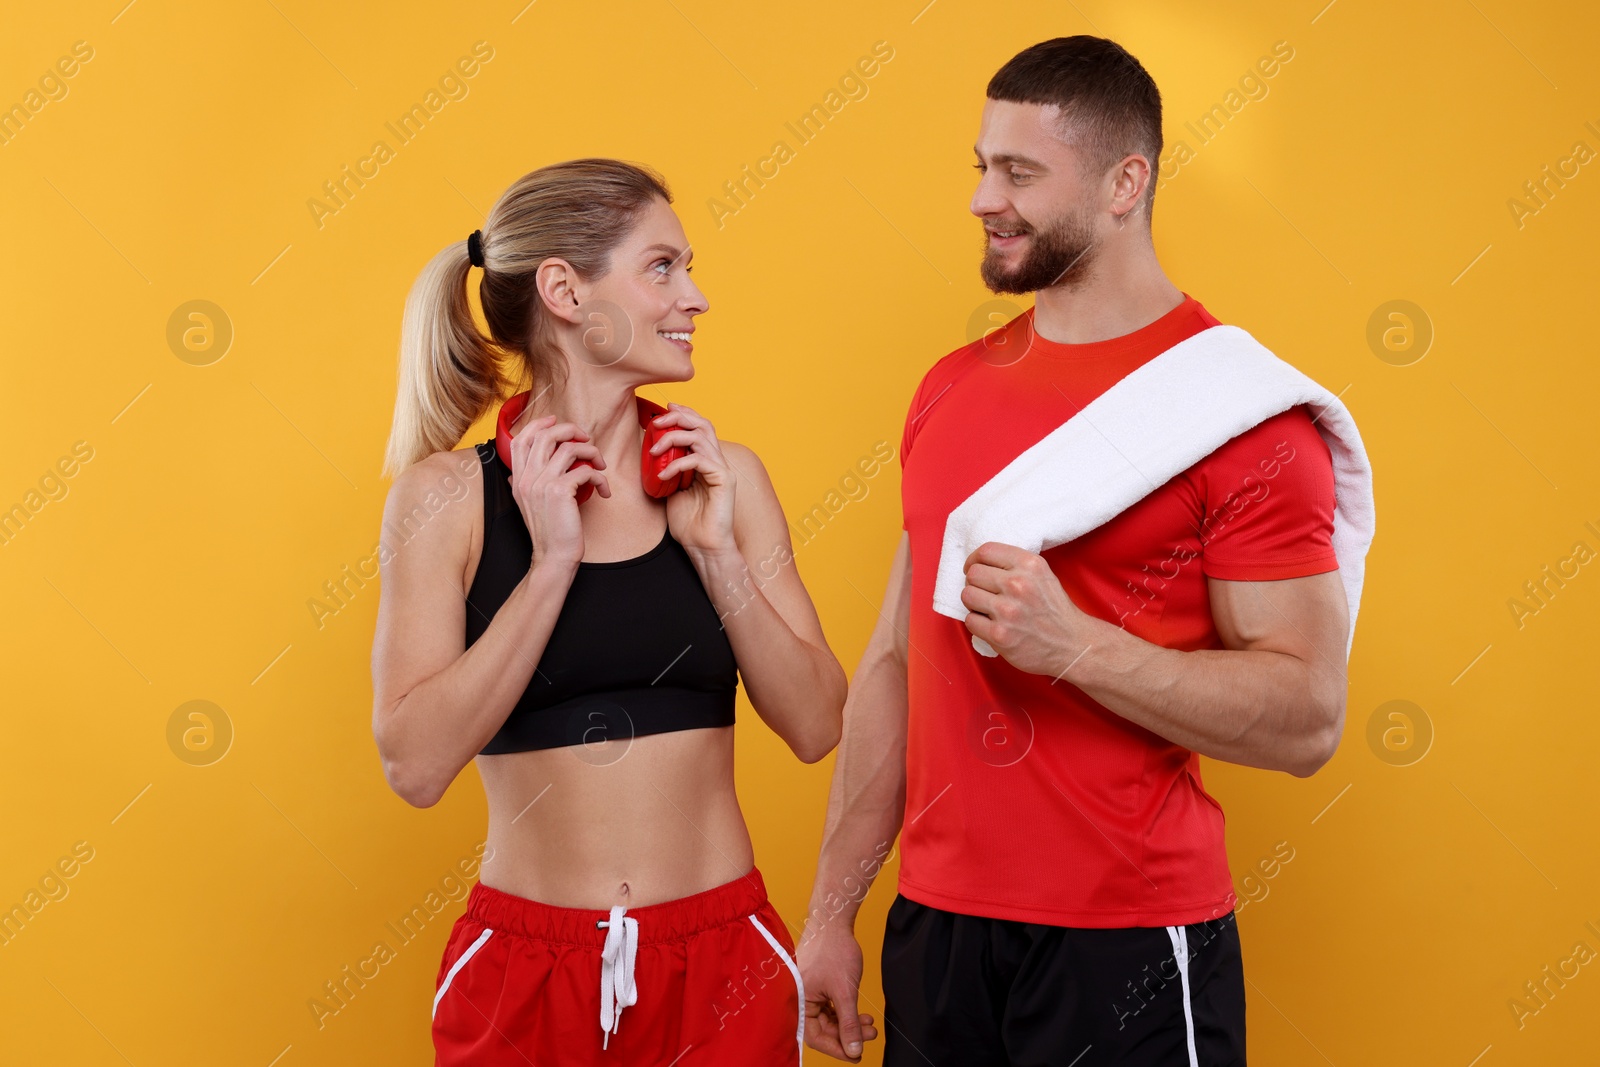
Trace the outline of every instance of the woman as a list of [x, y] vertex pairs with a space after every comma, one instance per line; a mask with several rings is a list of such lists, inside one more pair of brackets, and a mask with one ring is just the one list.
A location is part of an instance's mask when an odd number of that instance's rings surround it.
[[[385, 466], [397, 476], [385, 509], [382, 595], [373, 655], [375, 736], [390, 787], [416, 807], [432, 806], [467, 763], [475, 759], [488, 801], [489, 825], [480, 878], [449, 938], [435, 987], [433, 1032], [438, 1064], [797, 1064], [804, 1002], [789, 933], [767, 898], [733, 786], [733, 710], [738, 677], [759, 715], [805, 763], [819, 761], [838, 741], [846, 682], [793, 565], [785, 520], [763, 465], [748, 448], [718, 439], [709, 420], [677, 403], [652, 420], [634, 391], [651, 383], [690, 380], [693, 325], [708, 303], [689, 275], [689, 247], [663, 180], [644, 168], [608, 159], [583, 159], [544, 167], [519, 179], [499, 198], [482, 230], [444, 250], [425, 267], [405, 306], [398, 403]], [[515, 384], [528, 386], [527, 405], [510, 426], [509, 465], [492, 441], [454, 451], [461, 435]], [[476, 329], [465, 288], [472, 266], [483, 267], [479, 293], [489, 337]], [[662, 499], [653, 495], [688, 473], [692, 482]], [[642, 456], [646, 422], [661, 439]], [[657, 475], [655, 457], [686, 448]]]

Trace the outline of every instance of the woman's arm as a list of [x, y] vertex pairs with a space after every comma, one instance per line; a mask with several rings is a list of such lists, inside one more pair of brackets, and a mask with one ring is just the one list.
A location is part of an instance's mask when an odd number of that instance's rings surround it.
[[472, 450], [437, 453], [405, 470], [390, 489], [385, 508], [380, 556], [381, 588], [372, 661], [374, 696], [373, 728], [387, 781], [398, 795], [418, 808], [434, 805], [461, 770], [497, 732], [528, 685], [559, 614], [577, 566], [564, 558], [536, 561], [496, 613], [481, 638], [465, 650], [466, 603], [463, 590], [474, 512], [482, 514], [481, 495], [444, 492], [455, 478], [482, 477], [480, 463]]
[[737, 547], [720, 553], [686, 546], [729, 637], [748, 696], [760, 716], [803, 762], [814, 764], [838, 744], [847, 683], [843, 669], [826, 643], [818, 616], [797, 571], [784, 513], [766, 470], [754, 452], [742, 445], [722, 440], [719, 447], [737, 476], [733, 526]]

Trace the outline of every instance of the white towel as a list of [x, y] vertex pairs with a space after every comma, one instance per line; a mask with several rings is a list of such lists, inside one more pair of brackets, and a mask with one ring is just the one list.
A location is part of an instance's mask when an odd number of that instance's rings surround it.
[[[1267, 349], [1242, 328], [1219, 324], [1191, 336], [1140, 366], [1019, 456], [953, 510], [946, 520], [933, 600], [935, 612], [963, 621], [970, 610], [959, 599], [966, 582], [963, 564], [972, 551], [988, 540], [1013, 545], [1035, 553], [1063, 544], [1103, 524], [1240, 433], [1291, 407], [1306, 403], [1315, 410], [1314, 424], [1330, 449], [1335, 481], [1335, 512], [1332, 541], [1349, 606], [1350, 634], [1345, 657], [1350, 653], [1363, 582], [1365, 558], [1373, 536], [1375, 515], [1370, 464], [1353, 419], [1340, 399]], [[974, 635], [972, 645], [982, 656], [996, 656], [995, 651]]]

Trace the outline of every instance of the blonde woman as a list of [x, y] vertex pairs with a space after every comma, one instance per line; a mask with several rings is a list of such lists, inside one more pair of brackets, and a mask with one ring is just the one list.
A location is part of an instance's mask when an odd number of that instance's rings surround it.
[[[489, 806], [485, 861], [439, 966], [432, 1025], [438, 1064], [798, 1064], [804, 1004], [791, 936], [767, 897], [733, 785], [733, 720], [738, 678], [760, 717], [804, 763], [819, 761], [838, 742], [846, 681], [793, 564], [784, 515], [761, 462], [749, 448], [719, 439], [707, 418], [678, 403], [662, 409], [635, 393], [647, 384], [690, 380], [695, 321], [709, 306], [690, 276], [692, 254], [664, 181], [646, 168], [610, 159], [581, 159], [544, 167], [519, 179], [496, 202], [482, 230], [449, 246], [425, 267], [405, 305], [398, 400], [385, 466], [396, 478], [385, 509], [382, 594], [373, 654], [375, 736], [389, 785], [413, 806], [432, 806], [469, 762], [476, 762]], [[519, 387], [496, 439], [456, 450], [467, 428]], [[465, 287], [475, 267], [487, 337], [476, 328]]]

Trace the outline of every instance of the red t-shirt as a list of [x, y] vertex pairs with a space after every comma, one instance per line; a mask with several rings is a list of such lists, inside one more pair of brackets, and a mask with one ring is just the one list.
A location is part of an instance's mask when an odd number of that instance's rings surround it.
[[[1032, 310], [937, 362], [924, 377], [909, 408], [901, 448], [903, 509], [912, 558], [906, 806], [901, 841], [900, 893], [918, 902], [960, 913], [1065, 926], [1116, 927], [1190, 924], [1229, 913], [1235, 901], [1225, 850], [1223, 810], [1202, 788], [1198, 755], [1114, 714], [1070, 683], [1027, 673], [975, 651], [964, 623], [933, 611], [932, 596], [945, 522], [950, 512], [1007, 464], [1141, 364], [1217, 321], [1187, 293], [1182, 304], [1141, 330], [1102, 342], [1063, 345], [1035, 335]], [[1333, 570], [1334, 485], [1330, 452], [1303, 407], [1295, 407], [1243, 432], [1100, 527], [1042, 554], [1078, 608], [1159, 646], [1184, 650], [1223, 648], [1210, 614], [1207, 577], [1241, 581], [1285, 579]]]

